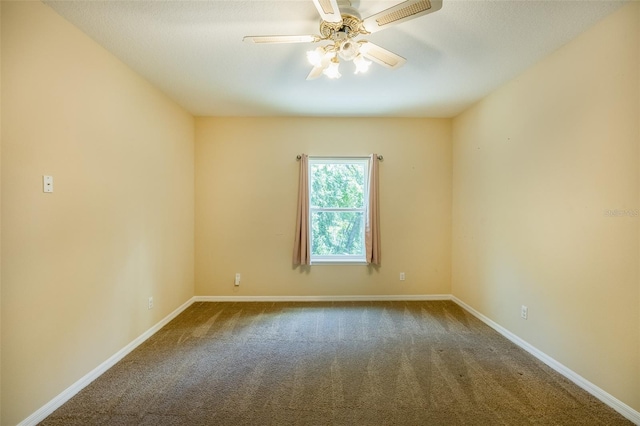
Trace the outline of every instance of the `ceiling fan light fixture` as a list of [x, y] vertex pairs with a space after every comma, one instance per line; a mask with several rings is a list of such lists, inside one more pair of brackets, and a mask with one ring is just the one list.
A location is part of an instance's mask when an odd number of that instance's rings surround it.
[[333, 79], [337, 79], [341, 77], [341, 75], [339, 71], [339, 62], [336, 56], [332, 59], [330, 64], [323, 70], [323, 74], [325, 74], [328, 78]]
[[372, 62], [367, 60], [360, 54], [358, 54], [354, 59], [353, 61], [356, 68], [354, 74], [364, 73], [367, 72]]
[[373, 43], [363, 40], [356, 40], [360, 37], [441, 9], [443, 0], [402, 0], [396, 5], [362, 19], [357, 7], [352, 2], [359, 3], [359, 0], [312, 0], [320, 16], [319, 35], [246, 36], [243, 40], [248, 42], [272, 44], [279, 43], [323, 42], [328, 44], [306, 52], [307, 60], [314, 67], [307, 76], [307, 80], [312, 80], [324, 75], [332, 79], [340, 78], [339, 60], [354, 62], [355, 74], [366, 73], [373, 62], [388, 68], [395, 69], [406, 63], [406, 59]]

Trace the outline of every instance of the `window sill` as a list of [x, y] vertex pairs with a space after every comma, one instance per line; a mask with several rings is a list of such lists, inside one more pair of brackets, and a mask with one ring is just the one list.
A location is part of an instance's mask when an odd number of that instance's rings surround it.
[[350, 259], [348, 260], [328, 259], [326, 260], [315, 260], [311, 261], [311, 266], [322, 265], [363, 265], [365, 266], [369, 264], [366, 261], [362, 260], [352, 260]]

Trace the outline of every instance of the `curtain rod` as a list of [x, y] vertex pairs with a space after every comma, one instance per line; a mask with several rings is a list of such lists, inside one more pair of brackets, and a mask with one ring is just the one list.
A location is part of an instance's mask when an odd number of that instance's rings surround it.
[[[310, 156], [310, 158], [354, 158], [356, 157], [351, 157], [329, 156]], [[377, 155], [378, 160], [381, 161], [384, 159], [382, 155]], [[297, 155], [296, 158], [298, 160], [302, 159], [301, 155]]]

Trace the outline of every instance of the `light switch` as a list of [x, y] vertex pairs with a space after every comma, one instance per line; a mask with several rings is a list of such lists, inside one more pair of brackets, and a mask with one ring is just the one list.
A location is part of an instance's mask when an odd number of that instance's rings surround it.
[[43, 176], [43, 192], [48, 193], [52, 193], [53, 191], [53, 177], [51, 176], [45, 176], [47, 175]]

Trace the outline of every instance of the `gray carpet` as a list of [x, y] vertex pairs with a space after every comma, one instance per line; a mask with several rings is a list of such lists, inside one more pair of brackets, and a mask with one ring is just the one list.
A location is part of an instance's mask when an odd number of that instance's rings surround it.
[[260, 303], [195, 303], [151, 338], [43, 421], [42, 425], [463, 425], [629, 425], [629, 421], [501, 336], [455, 304], [449, 301], [399, 302]]

